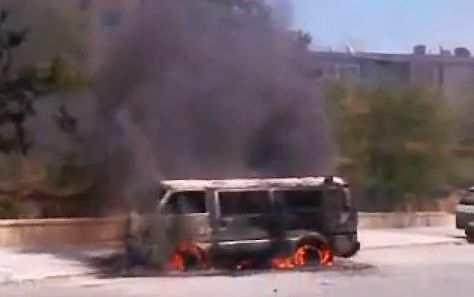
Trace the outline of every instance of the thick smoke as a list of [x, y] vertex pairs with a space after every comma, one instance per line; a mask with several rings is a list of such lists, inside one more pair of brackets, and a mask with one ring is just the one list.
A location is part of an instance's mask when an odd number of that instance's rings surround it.
[[147, 2], [138, 20], [133, 20], [114, 42], [97, 80], [98, 121], [99, 137], [91, 142], [93, 148], [102, 147], [109, 156], [125, 151], [130, 157], [127, 180], [131, 197], [148, 197], [145, 191], [152, 190], [156, 180], [162, 178], [209, 178], [298, 176], [328, 173], [331, 169], [330, 152], [332, 148], [322, 102], [315, 79], [307, 69], [308, 53], [297, 46], [294, 35], [254, 12], [224, 5], [220, 1], [163, 0]]

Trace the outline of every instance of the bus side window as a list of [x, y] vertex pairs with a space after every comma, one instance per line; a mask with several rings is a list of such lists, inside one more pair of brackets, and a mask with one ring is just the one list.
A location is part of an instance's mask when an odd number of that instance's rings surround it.
[[267, 213], [271, 212], [271, 203], [269, 193], [268, 191], [234, 191], [224, 192], [224, 191], [218, 193], [220, 207], [222, 216], [247, 215], [251, 215]]
[[164, 214], [201, 214], [207, 212], [205, 202], [205, 192], [201, 191], [188, 191], [184, 192], [177, 192], [172, 194], [169, 198], [164, 207]]
[[325, 202], [328, 208], [332, 210], [341, 210], [345, 209], [350, 208], [348, 197], [346, 191], [343, 191], [345, 190], [341, 188], [338, 188], [334, 189], [329, 189], [325, 191]]
[[323, 195], [322, 191], [312, 190], [278, 190], [273, 193], [277, 200], [282, 202], [286, 209], [292, 211], [296, 211], [317, 210], [322, 208], [323, 204]]

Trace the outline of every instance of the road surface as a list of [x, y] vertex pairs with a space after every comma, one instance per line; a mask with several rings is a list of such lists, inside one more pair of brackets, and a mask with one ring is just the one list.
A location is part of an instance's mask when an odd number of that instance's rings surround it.
[[96, 297], [187, 296], [195, 297], [206, 296], [256, 296], [260, 297], [287, 296], [352, 296], [388, 296], [406, 296], [429, 297], [444, 296], [469, 297], [474, 296], [474, 246], [463, 243], [447, 243], [432, 245], [424, 245], [362, 250], [353, 261], [374, 265], [375, 268], [360, 270], [306, 272], [285, 272], [252, 274], [235, 277], [223, 276], [216, 277], [160, 278], [95, 279], [91, 278], [80, 278], [0, 286], [0, 296], [5, 297], [27, 296], [42, 297]]

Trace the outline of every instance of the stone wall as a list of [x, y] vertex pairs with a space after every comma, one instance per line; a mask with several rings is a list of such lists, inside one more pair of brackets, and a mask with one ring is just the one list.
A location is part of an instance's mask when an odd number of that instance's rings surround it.
[[359, 228], [364, 229], [398, 228], [419, 227], [427, 227], [456, 225], [454, 215], [442, 212], [425, 212], [403, 213], [359, 213]]
[[[58, 247], [68, 245], [96, 245], [113, 243], [117, 243], [123, 240], [127, 226], [127, 222], [125, 217], [110, 217], [108, 218], [50, 219], [6, 220], [0, 220], [0, 247], [39, 247], [43, 246], [54, 247]], [[418, 213], [359, 213], [359, 228], [364, 229], [399, 228], [415, 227], [454, 226], [454, 215], [441, 212], [422, 212]]]
[[77, 245], [88, 244], [100, 244], [120, 241], [124, 237], [126, 226], [126, 220], [125, 217], [97, 218], [62, 219], [38, 219], [16, 220], [0, 220], [0, 247], [27, 247]]

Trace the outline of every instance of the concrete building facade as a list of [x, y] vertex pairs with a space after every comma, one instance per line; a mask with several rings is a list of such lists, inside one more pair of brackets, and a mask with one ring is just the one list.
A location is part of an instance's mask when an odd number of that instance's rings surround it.
[[456, 104], [468, 100], [466, 94], [474, 92], [474, 59], [468, 55], [449, 55], [445, 52], [438, 54], [417, 53], [415, 49], [415, 53], [410, 54], [359, 53], [329, 52], [314, 52], [315, 65], [320, 69], [320, 79], [327, 80], [339, 80], [344, 79], [355, 80], [369, 84], [394, 83], [424, 85], [436, 88], [442, 92], [447, 100]]

